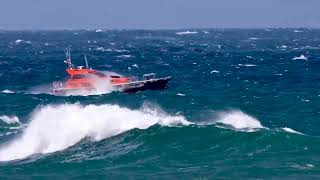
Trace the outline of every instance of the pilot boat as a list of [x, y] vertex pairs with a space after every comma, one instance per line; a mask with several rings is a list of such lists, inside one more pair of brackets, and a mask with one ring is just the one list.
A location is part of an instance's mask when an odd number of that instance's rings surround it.
[[76, 66], [72, 65], [70, 48], [67, 48], [65, 52], [66, 56], [66, 60], [64, 61], [67, 65], [66, 71], [69, 76], [67, 80], [63, 82], [59, 81], [53, 82], [52, 90], [54, 94], [59, 95], [72, 94], [73, 92], [90, 91], [96, 91], [98, 86], [110, 85], [115, 90], [128, 93], [132, 93], [136, 92], [150, 89], [154, 90], [159, 89], [163, 89], [167, 88], [167, 84], [171, 77], [171, 76], [160, 78], [156, 78], [156, 74], [152, 73], [144, 74], [142, 79], [136, 79], [132, 77], [124, 77], [117, 75], [108, 75], [100, 71], [95, 70], [89, 67], [88, 62], [86, 56], [84, 56], [85, 62], [85, 66]]

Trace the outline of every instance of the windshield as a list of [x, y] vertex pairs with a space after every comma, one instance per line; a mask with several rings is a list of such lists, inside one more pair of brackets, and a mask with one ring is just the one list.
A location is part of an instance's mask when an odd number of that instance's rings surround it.
[[100, 77], [105, 77], [106, 75], [100, 72], [95, 72], [94, 74]]
[[73, 76], [72, 79], [76, 79], [87, 78], [96, 78], [103, 77], [105, 76], [100, 76], [97, 74], [77, 74]]
[[83, 74], [75, 74], [72, 78], [72, 79], [76, 79], [87, 78], [87, 76]]

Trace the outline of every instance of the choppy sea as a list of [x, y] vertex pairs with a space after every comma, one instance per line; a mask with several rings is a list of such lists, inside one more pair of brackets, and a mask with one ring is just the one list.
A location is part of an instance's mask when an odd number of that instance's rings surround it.
[[[0, 31], [0, 179], [255, 179], [320, 179], [320, 29], [200, 29], [178, 30], [102, 30], [26, 31]], [[51, 82], [66, 79], [64, 52], [65, 47], [71, 47], [73, 63], [83, 65], [83, 54], [87, 56], [90, 66], [101, 71], [117, 73], [126, 76], [141, 76], [146, 73], [156, 73], [158, 77], [173, 76], [166, 90], [152, 90], [128, 94], [110, 90], [86, 94], [58, 96], [51, 93]]]

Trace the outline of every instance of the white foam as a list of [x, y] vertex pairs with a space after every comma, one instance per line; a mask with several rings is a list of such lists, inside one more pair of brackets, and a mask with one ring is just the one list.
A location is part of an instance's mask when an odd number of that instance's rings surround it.
[[238, 64], [238, 66], [249, 67], [254, 67], [258, 65], [253, 64]]
[[195, 31], [191, 31], [187, 30], [189, 31], [178, 32], [175, 34], [180, 35], [185, 35], [192, 34], [196, 34], [199, 32]]
[[128, 50], [118, 49], [114, 49], [115, 52], [120, 52], [118, 53], [123, 52], [130, 52]]
[[178, 96], [185, 96], [187, 95], [180, 93], [175, 94]]
[[298, 56], [293, 58], [292, 60], [303, 60], [308, 61], [308, 58], [306, 56], [302, 54], [303, 55]]
[[139, 110], [133, 110], [115, 105], [111, 105], [107, 104], [103, 105], [92, 105], [82, 106], [78, 104], [62, 104], [57, 106], [49, 105], [41, 108], [35, 111], [32, 116], [29, 125], [23, 132], [21, 136], [2, 146], [0, 150], [0, 161], [8, 161], [18, 159], [22, 159], [34, 154], [50, 153], [63, 150], [74, 145], [83, 139], [88, 138], [94, 141], [98, 141], [109, 137], [114, 136], [134, 128], [145, 129], [156, 124], [164, 126], [185, 125], [191, 124], [181, 116], [171, 116], [165, 113], [161, 113], [159, 110], [148, 107], [144, 107]]
[[209, 34], [209, 32], [207, 31], [201, 31], [205, 34]]
[[220, 71], [214, 70], [213, 70], [209, 73], [211, 74], [216, 73], [220, 73]]
[[96, 50], [99, 51], [103, 51], [101, 52], [105, 51], [103, 47], [97, 47]]
[[299, 132], [287, 127], [283, 127], [285, 128], [280, 128], [283, 130], [290, 133], [293, 133], [297, 134], [304, 135], [303, 133]]
[[21, 124], [18, 117], [16, 116], [11, 116], [1, 115], [0, 117], [0, 121], [1, 120], [6, 123], [9, 124]]
[[265, 128], [260, 122], [259, 120], [253, 117], [246, 114], [239, 110], [234, 110], [230, 111], [226, 111], [218, 113], [218, 119], [216, 122], [231, 126], [232, 127], [238, 130], [243, 130], [248, 132], [255, 131], [255, 130]]
[[14, 41], [16, 44], [23, 43], [31, 44], [31, 41], [27, 41], [20, 39], [16, 39], [18, 40]]
[[120, 55], [116, 57], [120, 58], [129, 58], [134, 56], [131, 55]]
[[136, 68], [138, 68], [140, 67], [136, 64], [131, 65]]
[[18, 39], [14, 42], [16, 43], [20, 43], [24, 41], [20, 39], [19, 39]]
[[7, 89], [0, 92], [4, 93], [9, 94], [15, 93], [15, 92]]

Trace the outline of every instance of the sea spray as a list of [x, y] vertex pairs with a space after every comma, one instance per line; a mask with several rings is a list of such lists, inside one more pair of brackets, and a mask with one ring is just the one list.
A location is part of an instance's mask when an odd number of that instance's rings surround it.
[[284, 127], [280, 129], [282, 129], [282, 130], [287, 132], [301, 135], [306, 135], [300, 132], [287, 127]]
[[21, 124], [18, 117], [16, 116], [11, 116], [1, 115], [0, 118], [0, 120], [6, 123], [7, 124]]
[[32, 116], [29, 125], [23, 132], [21, 136], [14, 139], [0, 148], [0, 161], [7, 161], [25, 158], [34, 154], [50, 153], [63, 150], [74, 145], [85, 138], [89, 138], [94, 141], [98, 141], [109, 137], [114, 136], [134, 128], [145, 129], [156, 124], [164, 125], [189, 124], [187, 120], [181, 116], [172, 116], [161, 113], [158, 114], [155, 109], [151, 110], [145, 107], [141, 110], [133, 110], [115, 105], [111, 105], [107, 104], [103, 105], [92, 105], [82, 106], [79, 104], [63, 104], [59, 105], [50, 105], [42, 107], [35, 111]]
[[[45, 84], [36, 86], [31, 88], [28, 92], [28, 93], [33, 94], [47, 94], [61, 96], [82, 96], [99, 95], [111, 93], [111, 92], [116, 90], [108, 79], [102, 79], [98, 77], [92, 77], [91, 81], [92, 89], [88, 89], [82, 88], [66, 91], [66, 93], [64, 94], [57, 94], [53, 93], [52, 88], [52, 84]], [[107, 76], [121, 76], [121, 75], [111, 71], [100, 71]]]
[[11, 90], [6, 89], [0, 92], [7, 94], [11, 94], [15, 93], [15, 92]]
[[221, 123], [232, 127], [233, 128], [237, 130], [242, 130], [250, 132], [255, 130], [265, 128], [260, 122], [259, 120], [239, 110], [232, 110], [230, 111], [223, 111], [218, 113], [218, 118], [216, 121], [217, 123]]
[[215, 124], [217, 127], [222, 128], [229, 128], [233, 130], [240, 131], [252, 132], [262, 128], [268, 129], [262, 125], [259, 120], [245, 113], [240, 110], [224, 110], [222, 111], [217, 111], [210, 113], [208, 113], [212, 115], [207, 115], [205, 120], [199, 122], [198, 125], [210, 125]]

